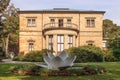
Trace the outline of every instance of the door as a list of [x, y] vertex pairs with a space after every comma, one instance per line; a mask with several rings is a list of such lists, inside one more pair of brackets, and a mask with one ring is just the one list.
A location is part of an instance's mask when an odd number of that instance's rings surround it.
[[58, 27], [63, 27], [63, 19], [59, 19], [58, 22]]
[[64, 35], [58, 35], [57, 38], [57, 52], [58, 54], [64, 50]]

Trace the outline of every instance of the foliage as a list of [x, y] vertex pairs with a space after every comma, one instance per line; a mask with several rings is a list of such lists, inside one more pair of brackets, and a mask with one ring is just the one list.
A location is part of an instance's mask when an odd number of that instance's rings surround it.
[[14, 59], [12, 60], [16, 61], [20, 61], [18, 60], [22, 61], [35, 62], [43, 62], [43, 55], [45, 55], [50, 52], [51, 52], [53, 51], [46, 49], [44, 49], [40, 51], [31, 51], [28, 53], [24, 55], [24, 53], [22, 52], [17, 55], [19, 56], [14, 57]]
[[41, 53], [45, 55], [50, 52], [51, 53], [53, 53], [53, 51], [48, 49], [42, 49]]
[[18, 28], [18, 19], [19, 21], [18, 17], [18, 13], [16, 12], [20, 9], [14, 7], [13, 3], [12, 5], [9, 5], [7, 9], [3, 12], [4, 20], [3, 19], [2, 23], [4, 27], [3, 27], [1, 36], [2, 38], [2, 47], [4, 52], [5, 52], [6, 56], [8, 56], [9, 50], [8, 52], [9, 48], [9, 47], [12, 43], [10, 42], [12, 42], [16, 45], [18, 45], [17, 41], [18, 43], [18, 37], [16, 38], [15, 36], [14, 38], [12, 37], [16, 35], [17, 36], [18, 36], [18, 32], [17, 34]]
[[113, 51], [109, 49], [110, 50], [106, 50], [104, 56], [105, 61], [111, 62], [116, 61], [116, 59], [114, 55], [113, 56]]
[[70, 76], [73, 75], [71, 76], [78, 75], [76, 76], [85, 75], [92, 75], [93, 74], [104, 73], [108, 71], [104, 68], [100, 66], [96, 65], [87, 65], [82, 67], [76, 68], [70, 68], [63, 71], [52, 70], [44, 68], [40, 68], [39, 66], [28, 64], [24, 65], [18, 65], [12, 68], [11, 71], [13, 73], [17, 73], [21, 74], [21, 72], [25, 74], [23, 75], [29, 75], [27, 74], [32, 75], [28, 73], [34, 73], [36, 75], [40, 74], [42, 77], [47, 75], [48, 76]]
[[104, 51], [97, 47], [93, 46], [82, 46], [78, 47], [74, 47], [67, 50], [67, 52], [71, 55], [76, 55], [77, 56], [77, 60], [76, 58], [75, 62], [97, 62], [95, 61], [99, 62], [103, 61], [103, 59]]
[[[120, 61], [120, 57], [119, 59], [120, 55], [119, 56], [120, 52], [119, 50], [120, 46], [120, 26], [118, 26], [111, 21], [112, 20], [105, 19], [103, 23], [104, 23], [103, 26], [103, 36], [106, 40], [107, 37], [108, 49], [112, 50], [113, 54], [113, 57], [115, 57], [117, 61]], [[110, 59], [110, 54], [109, 57]], [[111, 57], [112, 57], [112, 56], [111, 55]], [[107, 58], [108, 60], [108, 57]]]
[[103, 37], [106, 38], [112, 39], [116, 37], [116, 36], [119, 32], [119, 26], [118, 26], [115, 24], [114, 24], [112, 20], [106, 19], [103, 21]]
[[14, 60], [12, 61], [22, 61], [24, 57], [24, 53], [22, 52], [20, 53], [12, 59]]
[[0, 0], [0, 12], [4, 11], [7, 7], [9, 4], [10, 0]]
[[113, 54], [118, 62], [119, 60], [120, 62], [120, 49], [118, 48], [113, 50]]
[[[0, 46], [2, 43], [2, 35], [3, 23], [4, 15], [3, 15], [5, 10], [9, 4], [10, 0], [0, 0]], [[2, 57], [4, 54], [2, 47], [1, 45], [0, 48], [2, 50], [0, 50]]]
[[46, 69], [48, 68], [43, 68], [38, 72], [43, 73], [49, 73], [55, 70]]
[[118, 62], [108, 62], [100, 63], [96, 62], [98, 63], [83, 63], [77, 64], [75, 65], [82, 66], [80, 65], [84, 66], [88, 64], [91, 65], [99, 65], [103, 67], [107, 68], [107, 70], [108, 72], [104, 74], [93, 75], [85, 76], [68, 76], [70, 77], [66, 76], [62, 77], [64, 76], [59, 76], [51, 77], [53, 76], [48, 77], [34, 76], [30, 76], [24, 75], [24, 76], [16, 74], [11, 74], [9, 70], [13, 67], [17, 65], [27, 65], [25, 64], [2, 64], [0, 67], [0, 79], [3, 80], [9, 80], [7, 79], [12, 80], [120, 80], [120, 75], [119, 77], [120, 69], [120, 63]]
[[38, 62], [39, 62], [43, 61], [43, 56], [42, 58], [43, 54], [40, 52], [42, 51], [31, 51], [25, 55], [22, 60], [23, 61]]
[[115, 38], [114, 40], [110, 40], [109, 43], [109, 49], [111, 49], [114, 57], [115, 57], [117, 61], [120, 61], [120, 49], [119, 51], [120, 47], [120, 38]]
[[28, 64], [24, 65], [19, 65], [15, 66], [9, 70], [13, 73], [17, 73], [21, 75], [37, 75], [41, 68], [38, 66], [31, 64]]

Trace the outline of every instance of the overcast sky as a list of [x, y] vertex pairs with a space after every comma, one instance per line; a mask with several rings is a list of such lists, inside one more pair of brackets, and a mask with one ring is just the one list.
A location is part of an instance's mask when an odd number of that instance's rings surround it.
[[14, 4], [16, 8], [20, 8], [20, 10], [38, 10], [45, 9], [60, 8], [68, 8], [72, 9], [85, 10], [95, 10], [106, 11], [106, 13], [104, 15], [104, 19], [108, 19], [113, 20], [114, 23], [120, 26], [120, 0], [11, 0], [11, 4], [12, 3]]

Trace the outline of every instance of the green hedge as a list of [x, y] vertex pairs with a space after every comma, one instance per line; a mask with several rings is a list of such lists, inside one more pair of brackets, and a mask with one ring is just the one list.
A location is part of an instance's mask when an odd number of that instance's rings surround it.
[[109, 49], [110, 50], [106, 50], [104, 56], [104, 60], [108, 62], [112, 62], [117, 60], [116, 59], [114, 55], [113, 56], [113, 51]]
[[42, 55], [41, 51], [32, 51], [28, 53], [23, 57], [22, 61], [26, 61], [35, 62], [39, 62], [43, 61], [42, 56]]
[[118, 49], [114, 49], [113, 52], [113, 54], [116, 59], [116, 61], [120, 61], [120, 49], [116, 48]]
[[101, 62], [104, 60], [103, 57], [104, 53], [105, 55], [104, 51], [97, 47], [93, 46], [79, 46], [81, 47], [76, 47], [70, 48], [66, 51], [71, 55], [76, 55], [77, 56], [77, 60], [76, 58], [75, 62]]
[[35, 62], [43, 62], [43, 55], [45, 55], [49, 52], [53, 52], [52, 51], [47, 49], [44, 49], [40, 51], [31, 51], [25, 55], [22, 53], [21, 52], [18, 56], [13, 59], [14, 60], [22, 61]]

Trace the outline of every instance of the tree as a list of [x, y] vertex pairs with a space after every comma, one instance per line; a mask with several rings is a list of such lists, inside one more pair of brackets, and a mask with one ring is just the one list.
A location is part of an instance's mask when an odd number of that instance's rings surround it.
[[103, 36], [104, 38], [107, 37], [111, 39], [115, 38], [118, 33], [119, 29], [118, 31], [119, 28], [116, 24], [112, 23], [114, 22], [108, 19], [105, 19], [103, 22]]
[[[9, 42], [10, 38], [14, 35], [17, 35], [18, 33], [18, 11], [19, 9], [14, 7], [13, 3], [12, 5], [8, 6], [8, 7], [3, 13], [3, 14], [5, 18], [3, 21], [3, 27], [4, 25], [2, 32], [2, 36], [3, 50], [4, 51], [6, 56], [8, 56], [8, 49], [10, 41]], [[19, 38], [17, 38], [15, 39], [14, 37], [14, 39], [18, 41], [17, 39]]]
[[2, 51], [2, 45], [1, 47], [2, 41], [2, 37], [1, 39], [2, 34], [1, 30], [3, 27], [3, 22], [2, 24], [3, 18], [3, 13], [5, 9], [6, 9], [9, 4], [10, 0], [0, 0], [0, 56]]
[[119, 51], [120, 47], [120, 26], [118, 26], [115, 24], [110, 20], [106, 19], [105, 21], [104, 19], [103, 30], [103, 37], [106, 38], [107, 38], [108, 44], [108, 49], [111, 50], [112, 50], [113, 56], [117, 59], [115, 60], [119, 60], [120, 62], [120, 49]]
[[[117, 37], [119, 36], [120, 33], [120, 27], [113, 23], [114, 22], [108, 19], [106, 19], [103, 21], [103, 37], [108, 39], [108, 42], [109, 44], [108, 44], [109, 45], [109, 48], [114, 47], [114, 45], [116, 45], [116, 43], [114, 43], [114, 42], [116, 42]], [[114, 44], [112, 44], [113, 42]], [[112, 44], [112, 45], [111, 45]]]
[[9, 4], [10, 0], [0, 0], [0, 13], [6, 9]]

